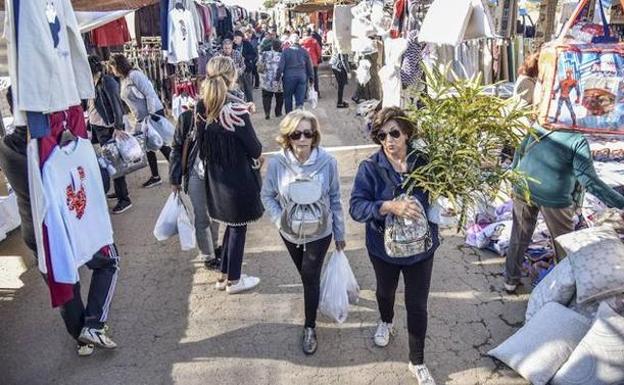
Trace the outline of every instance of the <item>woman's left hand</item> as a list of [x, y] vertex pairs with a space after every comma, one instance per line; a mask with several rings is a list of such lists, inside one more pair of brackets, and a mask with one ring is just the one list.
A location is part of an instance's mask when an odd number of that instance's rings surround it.
[[256, 107], [255, 103], [251, 102], [249, 103], [247, 103], [247, 105], [249, 109], [249, 110], [252, 114], [255, 113], [256, 113]]
[[346, 242], [344, 241], [337, 241], [335, 242], [336, 250], [339, 251], [343, 251], [346, 247]]

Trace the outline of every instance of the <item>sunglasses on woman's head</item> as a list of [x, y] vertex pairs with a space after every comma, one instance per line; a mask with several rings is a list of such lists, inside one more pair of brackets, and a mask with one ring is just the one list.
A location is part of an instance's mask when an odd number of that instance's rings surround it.
[[298, 140], [303, 136], [307, 139], [312, 139], [316, 133], [312, 130], [307, 130], [307, 129], [303, 131], [295, 131], [288, 135], [291, 140]]
[[389, 131], [391, 132], [379, 132], [377, 135], [377, 139], [381, 142], [385, 141], [388, 136], [389, 135], [394, 138], [397, 139], [401, 136], [401, 131], [397, 129], [393, 130]]

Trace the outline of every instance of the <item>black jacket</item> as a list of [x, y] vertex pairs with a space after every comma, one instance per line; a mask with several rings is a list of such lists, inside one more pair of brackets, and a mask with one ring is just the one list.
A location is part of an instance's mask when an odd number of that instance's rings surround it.
[[177, 125], [173, 140], [172, 149], [169, 160], [170, 168], [170, 185], [183, 185], [185, 193], [188, 191], [189, 177], [190, 170], [193, 168], [199, 151], [195, 134], [191, 138], [188, 154], [188, 160], [184, 169], [182, 167], [182, 155], [183, 147], [186, 137], [191, 134], [195, 119], [193, 110], [183, 112], [178, 119]]
[[248, 40], [243, 40], [240, 46], [236, 45], [236, 49], [240, 51], [244, 59], [246, 67], [245, 72], [249, 73], [254, 71], [256, 67], [257, 62], [258, 58], [258, 52]]
[[[197, 139], [200, 156], [205, 166], [205, 178], [208, 210], [211, 218], [221, 223], [234, 226], [241, 226], [256, 221], [262, 217], [264, 210], [260, 197], [261, 185], [261, 178], [259, 169], [253, 168], [254, 159], [261, 157], [262, 146], [257, 137], [248, 113], [240, 117], [244, 120], [244, 126], [235, 128], [234, 132], [224, 128], [218, 121], [207, 124], [199, 118], [197, 122]], [[205, 108], [201, 100], [197, 106], [197, 114], [205, 117]]]
[[115, 128], [124, 129], [123, 116], [123, 111], [122, 102], [120, 96], [120, 87], [118, 82], [112, 77], [108, 75], [102, 75], [95, 87], [95, 108], [105, 122], [109, 125], [113, 124]]

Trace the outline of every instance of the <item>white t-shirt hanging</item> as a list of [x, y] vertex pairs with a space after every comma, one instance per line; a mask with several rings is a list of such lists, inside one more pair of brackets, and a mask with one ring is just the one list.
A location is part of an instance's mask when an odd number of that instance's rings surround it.
[[94, 254], [103, 247], [113, 243], [113, 232], [99, 167], [93, 147], [88, 140], [80, 138], [62, 148], [56, 147], [44, 165], [42, 171], [43, 186], [46, 199], [46, 213], [44, 221], [48, 229], [50, 256], [56, 283], [74, 283], [78, 281], [78, 268], [92, 259]]
[[198, 50], [198, 42], [192, 15], [190, 11], [181, 9], [174, 8], [168, 13], [169, 33], [168, 62], [173, 63], [186, 62], [199, 57]]

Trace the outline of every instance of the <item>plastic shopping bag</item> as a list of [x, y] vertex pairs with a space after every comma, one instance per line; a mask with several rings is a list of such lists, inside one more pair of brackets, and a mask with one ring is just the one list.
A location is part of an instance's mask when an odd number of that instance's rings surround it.
[[[175, 131], [174, 125], [165, 117], [159, 115], [155, 115], [154, 118], [152, 116], [148, 116], [146, 119], [147, 124], [159, 134], [166, 145], [170, 145], [173, 143], [173, 139]], [[158, 121], [154, 121], [155, 117]]]
[[318, 93], [313, 89], [309, 89], [308, 94], [308, 102], [309, 102], [312, 109], [316, 109], [318, 105]]
[[178, 232], [178, 220], [179, 212], [182, 207], [179, 202], [178, 194], [172, 193], [167, 200], [157, 220], [153, 233], [157, 240], [163, 241], [177, 234]]
[[125, 161], [130, 163], [140, 161], [143, 156], [143, 150], [138, 140], [132, 135], [129, 135], [123, 138], [120, 137], [115, 139], [116, 144], [118, 149], [121, 156]]
[[164, 144], [164, 141], [160, 134], [148, 124], [149, 117], [143, 121], [142, 126], [142, 131], [144, 134], [146, 141], [146, 146], [147, 150], [154, 151], [159, 151]]
[[346, 319], [348, 315], [350, 298], [352, 302], [356, 302], [359, 294], [359, 287], [350, 266], [346, 255], [341, 251], [335, 251], [332, 255], [323, 274], [321, 281], [321, 294], [319, 306], [321, 312], [339, 323], [343, 323]]
[[196, 246], [196, 241], [195, 230], [191, 214], [181, 198], [178, 198], [179, 209], [177, 219], [177, 231], [178, 231], [181, 248], [184, 251], [193, 250]]

